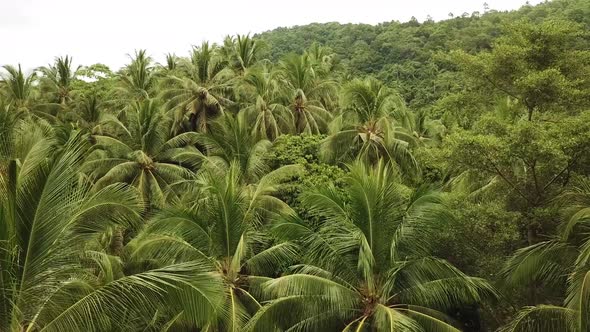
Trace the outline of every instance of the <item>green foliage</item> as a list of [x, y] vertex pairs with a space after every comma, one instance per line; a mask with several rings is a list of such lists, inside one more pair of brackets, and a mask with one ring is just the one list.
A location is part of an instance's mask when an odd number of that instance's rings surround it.
[[[563, 21], [568, 20], [580, 23], [581, 31], [590, 27], [587, 4], [582, 1], [572, 1], [562, 0], [548, 2], [535, 6], [524, 6], [518, 11], [507, 13], [482, 8], [486, 14], [459, 15], [449, 20], [438, 22], [426, 21], [420, 24], [416, 21], [403, 23], [394, 21], [373, 26], [364, 24], [339, 24], [334, 22], [322, 24], [317, 23], [289, 28], [279, 28], [259, 35], [269, 46], [269, 58], [276, 60], [288, 53], [301, 52], [311, 46], [312, 42], [317, 42], [328, 47], [334, 52], [346, 71], [354, 75], [373, 75], [384, 81], [397, 87], [409, 105], [414, 108], [429, 108], [449, 91], [457, 87], [456, 77], [448, 71], [453, 67], [437, 61], [438, 53], [453, 50], [462, 50], [470, 54], [490, 50], [495, 40], [504, 34], [502, 30], [505, 25], [524, 19], [536, 24], [544, 21], [548, 17]], [[561, 61], [567, 61], [568, 56]]]
[[485, 9], [438, 22], [391, 22], [375, 25], [326, 23], [279, 29], [254, 36], [228, 36], [221, 45], [205, 42], [183, 55], [167, 54], [165, 64], [156, 64], [145, 50], [136, 51], [128, 64], [116, 72], [101, 64], [76, 67], [68, 55], [30, 73], [19, 66], [3, 66], [0, 81], [0, 331], [493, 331], [588, 331], [590, 298], [590, 54], [589, 50], [590, 6], [583, 0], [556, 0], [506, 13]]
[[[519, 245], [521, 239], [520, 232], [517, 226], [518, 213], [506, 211], [501, 201], [487, 202], [485, 205], [471, 201], [463, 195], [458, 195], [449, 199], [451, 208], [455, 213], [455, 220], [451, 227], [439, 234], [440, 238], [437, 240], [436, 251], [439, 255], [446, 257], [455, 265], [470, 274], [494, 280], [498, 278], [498, 272], [504, 264], [506, 256], [510, 255]], [[454, 241], [457, 239], [465, 239], [461, 241]]]
[[346, 171], [336, 166], [320, 162], [319, 156], [320, 146], [325, 136], [315, 135], [281, 135], [274, 143], [266, 158], [272, 162], [272, 167], [277, 168], [285, 165], [296, 164], [300, 164], [304, 166], [304, 171], [283, 187], [280, 194], [284, 201], [294, 208], [297, 213], [303, 216], [310, 216], [302, 206], [300, 195], [307, 189], [320, 188], [329, 185], [333, 185], [341, 191], [344, 185], [344, 178]]
[[[490, 286], [482, 280], [468, 277], [443, 260], [429, 257], [429, 234], [445, 224], [448, 216], [436, 191], [422, 187], [408, 194], [395, 179], [400, 177], [384, 162], [373, 168], [358, 163], [350, 167], [350, 173], [345, 178], [345, 195], [339, 194], [333, 185], [317, 188], [304, 193], [303, 204], [318, 219], [317, 223], [288, 219], [274, 228], [278, 236], [287, 239], [299, 238], [302, 247], [307, 249], [300, 265], [294, 267], [292, 273], [261, 284], [262, 290], [273, 300], [249, 322], [252, 329], [268, 330], [274, 327], [313, 330], [327, 329], [334, 330], [363, 329], [392, 330], [399, 329], [411, 331], [427, 328], [437, 330], [456, 331], [451, 319], [443, 313], [458, 303], [477, 303], [496, 295]], [[294, 309], [287, 314], [281, 314], [286, 304]], [[445, 291], [452, 284], [453, 293]]]
[[307, 163], [319, 163], [319, 147], [322, 141], [326, 137], [319, 135], [282, 135], [273, 143], [273, 147], [268, 157], [269, 160], [273, 162], [273, 168], [296, 163], [302, 164]]
[[455, 54], [459, 62], [470, 75], [479, 79], [490, 88], [516, 99], [526, 110], [529, 122], [535, 112], [545, 112], [549, 110], [561, 111], [570, 111], [587, 102], [587, 97], [590, 86], [581, 78], [590, 72], [590, 52], [584, 49], [581, 43], [584, 33], [580, 26], [569, 21], [551, 20], [535, 25], [525, 20], [508, 26], [506, 33], [495, 41], [491, 51], [472, 56], [460, 51]]
[[580, 157], [586, 153], [590, 141], [585, 133], [588, 131], [585, 113], [577, 117], [562, 118], [559, 122], [548, 121], [543, 122], [518, 121], [513, 124], [494, 117], [483, 117], [475, 127], [475, 131], [458, 131], [448, 141], [451, 146], [450, 160], [457, 167], [489, 176], [487, 181], [497, 183], [502, 189], [497, 194], [506, 195], [509, 210], [520, 211], [522, 223], [527, 229], [529, 243], [536, 241], [537, 232], [550, 233], [555, 226], [555, 213], [551, 213], [551, 200], [557, 196], [569, 182], [569, 174], [575, 170], [584, 159]]

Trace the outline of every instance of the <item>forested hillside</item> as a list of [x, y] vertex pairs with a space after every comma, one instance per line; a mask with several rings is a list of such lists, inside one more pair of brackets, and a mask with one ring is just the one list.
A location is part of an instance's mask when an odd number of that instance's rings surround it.
[[453, 49], [461, 49], [472, 54], [489, 50], [494, 40], [503, 34], [506, 24], [520, 20], [527, 20], [534, 23], [540, 23], [547, 19], [560, 19], [574, 21], [580, 23], [582, 29], [590, 29], [590, 9], [586, 1], [566, 0], [549, 2], [538, 6], [524, 6], [519, 11], [501, 12], [493, 10], [493, 1], [482, 3], [481, 11], [470, 13], [449, 13], [449, 19], [441, 22], [428, 21], [421, 23], [415, 20], [402, 23], [394, 21], [377, 25], [347, 24], [332, 23], [307, 25], [290, 28], [280, 28], [257, 35], [268, 45], [265, 55], [274, 61], [291, 52], [300, 53], [316, 42], [329, 48], [334, 54], [343, 74], [351, 77], [361, 75], [372, 75], [389, 85], [395, 86], [396, 90], [402, 94], [409, 105], [418, 108], [431, 108], [454, 83], [455, 77], [448, 74], [455, 69], [439, 56]]
[[253, 36], [229, 36], [222, 44], [204, 43], [181, 55], [168, 54], [165, 63], [155, 63], [148, 50], [137, 50], [120, 71], [101, 64], [78, 64], [71, 56], [57, 57], [55, 62], [28, 72], [19, 64], [3, 66], [0, 82], [0, 331], [514, 331], [590, 331], [590, 2], [586, 0], [558, 0], [506, 13], [488, 9], [438, 22], [387, 22], [376, 26], [329, 23], [279, 29]]

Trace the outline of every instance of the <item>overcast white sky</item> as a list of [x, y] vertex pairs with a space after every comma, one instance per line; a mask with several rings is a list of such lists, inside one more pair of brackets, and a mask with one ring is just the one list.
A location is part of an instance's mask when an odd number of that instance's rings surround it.
[[[447, 19], [449, 12], [459, 15], [464, 12], [483, 11], [483, 2], [487, 1], [491, 9], [502, 10], [515, 9], [525, 4], [524, 0], [313, 0], [282, 1], [278, 0], [103, 0], [98, 1], [82, 0], [0, 0], [0, 65], [21, 63], [25, 69], [51, 63], [56, 55], [73, 55], [75, 64], [90, 64], [100, 62], [116, 68], [128, 61], [127, 54], [144, 47], [157, 60], [163, 59], [163, 54], [170, 52], [184, 55], [194, 45], [204, 40], [221, 41], [225, 35], [238, 33], [243, 34], [260, 32], [283, 26], [301, 25], [316, 22], [366, 23], [373, 24], [392, 20], [407, 21], [412, 15], [422, 22], [428, 14], [436, 20]], [[535, 4], [542, 1], [536, 0], [529, 3]]]

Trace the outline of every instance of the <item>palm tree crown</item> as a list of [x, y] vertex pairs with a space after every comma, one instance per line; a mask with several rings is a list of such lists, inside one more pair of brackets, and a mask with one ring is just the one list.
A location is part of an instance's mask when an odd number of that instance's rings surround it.
[[186, 133], [178, 135], [170, 135], [171, 121], [167, 118], [161, 106], [153, 100], [146, 100], [132, 104], [131, 108], [125, 113], [127, 125], [124, 131], [117, 135], [97, 135], [92, 138], [96, 141], [95, 149], [84, 167], [96, 180], [96, 189], [118, 182], [130, 183], [138, 188], [144, 200], [148, 205], [156, 207], [162, 206], [168, 185], [192, 177], [191, 169], [202, 161], [202, 154], [191, 144], [195, 142], [195, 133]]
[[[262, 292], [274, 300], [255, 315], [251, 323], [255, 330], [289, 329], [298, 330], [338, 330], [353, 331], [374, 330], [379, 331], [402, 330], [412, 331], [429, 330], [458, 330], [444, 312], [455, 305], [479, 302], [495, 294], [491, 286], [481, 279], [468, 277], [445, 261], [428, 255], [428, 233], [441, 226], [449, 217], [438, 193], [428, 188], [420, 188], [408, 196], [407, 191], [394, 180], [397, 176], [387, 164], [381, 163], [375, 170], [358, 163], [352, 166], [345, 198], [338, 194], [334, 187], [322, 188], [306, 193], [303, 201], [309, 210], [319, 218], [319, 224], [315, 225], [291, 218], [275, 226], [274, 232], [285, 239], [298, 241], [304, 250], [303, 263], [293, 267], [292, 273], [261, 284]], [[290, 308], [286, 315], [285, 308]]]

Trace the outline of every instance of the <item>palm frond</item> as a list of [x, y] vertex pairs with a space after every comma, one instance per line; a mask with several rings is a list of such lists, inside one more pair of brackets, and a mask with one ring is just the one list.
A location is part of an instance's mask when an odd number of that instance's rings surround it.
[[529, 332], [572, 331], [578, 331], [576, 320], [577, 316], [575, 311], [566, 308], [548, 305], [542, 305], [534, 307], [526, 307], [520, 311], [510, 323], [500, 329], [503, 332]]

